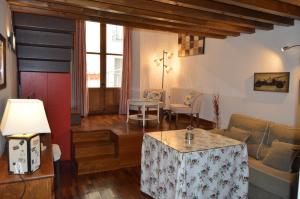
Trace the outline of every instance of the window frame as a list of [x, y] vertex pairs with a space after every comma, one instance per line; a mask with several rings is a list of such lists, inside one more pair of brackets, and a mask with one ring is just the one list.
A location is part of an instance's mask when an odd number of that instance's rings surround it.
[[[106, 60], [107, 56], [111, 55], [118, 56], [122, 56], [123, 59], [124, 51], [122, 54], [114, 53], [107, 53], [107, 48], [106, 50], [107, 44], [106, 40], [107, 34], [106, 34], [107, 32], [106, 23], [102, 23], [97, 21], [87, 20], [84, 22], [88, 21], [95, 22], [99, 23], [100, 27], [100, 52], [90, 52], [86, 51], [86, 55], [89, 54], [101, 55], [100, 56], [100, 83], [99, 87], [92, 87], [95, 88], [119, 88], [122, 86], [118, 87], [107, 87], [106, 82], [106, 68], [107, 68], [106, 64]], [[110, 24], [113, 25], [117, 25], [115, 24]]]

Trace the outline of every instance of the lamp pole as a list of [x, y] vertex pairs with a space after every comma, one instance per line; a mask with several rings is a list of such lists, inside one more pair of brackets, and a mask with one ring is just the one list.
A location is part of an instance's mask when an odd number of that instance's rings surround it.
[[162, 90], [164, 87], [164, 76], [165, 66], [166, 68], [165, 63], [165, 54], [167, 54], [167, 53], [164, 49], [163, 51], [163, 59], [162, 57], [163, 65], [162, 69], [163, 67], [162, 72]]

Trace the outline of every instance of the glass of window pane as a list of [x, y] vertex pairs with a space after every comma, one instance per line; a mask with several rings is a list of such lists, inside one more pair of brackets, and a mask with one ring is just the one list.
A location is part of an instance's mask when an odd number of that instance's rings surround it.
[[106, 87], [111, 88], [121, 87], [122, 77], [123, 60], [123, 56], [109, 55], [107, 55], [106, 64], [107, 65], [106, 70]]
[[113, 25], [111, 24], [107, 24], [106, 27], [106, 48], [107, 53], [118, 54], [123, 54], [123, 26]]
[[100, 53], [100, 23], [96, 22], [86, 21], [86, 51], [89, 52]]
[[99, 88], [100, 86], [100, 55], [94, 54], [88, 54], [86, 55], [87, 73], [87, 84], [88, 88]]

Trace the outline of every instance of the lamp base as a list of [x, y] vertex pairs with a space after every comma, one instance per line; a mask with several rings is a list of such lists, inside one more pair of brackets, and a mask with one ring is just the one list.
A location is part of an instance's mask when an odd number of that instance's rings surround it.
[[30, 173], [36, 171], [40, 166], [40, 158], [41, 154], [40, 141], [40, 136], [37, 134], [23, 134], [25, 135], [19, 134], [21, 135], [15, 135], [7, 137], [8, 139], [8, 154], [9, 168], [8, 168], [10, 173], [19, 174]]

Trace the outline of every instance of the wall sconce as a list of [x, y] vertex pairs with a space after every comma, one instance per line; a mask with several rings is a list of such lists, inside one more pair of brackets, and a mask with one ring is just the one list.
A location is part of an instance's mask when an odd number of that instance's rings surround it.
[[16, 41], [15, 34], [12, 32], [10, 32], [10, 35], [8, 37], [8, 44], [11, 50], [15, 52], [16, 48]]
[[293, 45], [291, 46], [285, 46], [281, 48], [281, 51], [284, 52], [292, 48], [296, 47], [300, 47], [300, 45]]
[[165, 64], [165, 60], [166, 58], [169, 59], [173, 56], [173, 53], [170, 53], [164, 50], [163, 49], [163, 54], [162, 58], [156, 59], [154, 61], [158, 67], [162, 65], [162, 90], [164, 87], [164, 75], [165, 69], [167, 73], [171, 71], [172, 69], [173, 68], [169, 67]]

